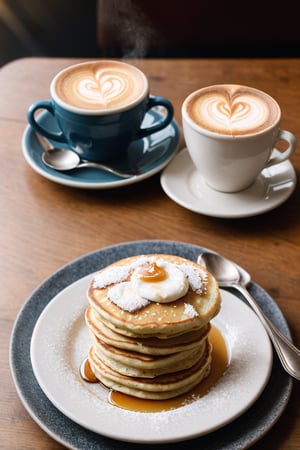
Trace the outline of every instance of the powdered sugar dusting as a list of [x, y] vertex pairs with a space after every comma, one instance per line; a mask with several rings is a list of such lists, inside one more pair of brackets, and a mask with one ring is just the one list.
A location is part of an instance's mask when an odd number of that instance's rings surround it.
[[61, 292], [51, 303], [51, 308], [47, 308], [39, 319], [32, 338], [32, 351], [37, 354], [38, 372], [36, 376], [48, 390], [55, 402], [57, 407], [76, 422], [93, 431], [122, 440], [139, 439], [146, 443], [160, 443], [170, 439], [180, 440], [193, 437], [198, 434], [206, 433], [222, 426], [235, 418], [254, 402], [268, 378], [267, 369], [271, 364], [272, 350], [264, 329], [254, 314], [238, 299], [228, 292], [222, 292], [223, 306], [215, 322], [227, 343], [230, 359], [227, 371], [215, 386], [203, 398], [198, 398], [178, 409], [154, 413], [148, 413], [129, 411], [113, 406], [107, 401], [107, 391], [98, 384], [90, 384], [81, 380], [79, 373], [80, 364], [87, 354], [91, 342], [84, 319], [86, 304], [85, 294], [90, 278], [84, 278], [72, 284], [68, 289]]
[[114, 303], [121, 308], [126, 311], [132, 312], [136, 311], [149, 304], [148, 300], [138, 295], [138, 294], [133, 288], [130, 282], [124, 282], [119, 284], [115, 285], [108, 290], [108, 298]]
[[[199, 295], [204, 292], [207, 279], [207, 273], [203, 270], [187, 263], [180, 264], [172, 263], [168, 263], [162, 258], [156, 257], [155, 255], [149, 256], [143, 255], [127, 264], [115, 266], [115, 265], [110, 266], [95, 275], [93, 281], [93, 287], [102, 289], [110, 286], [108, 293], [108, 298], [118, 306], [124, 310], [130, 312], [134, 312], [145, 306], [151, 301], [167, 303], [183, 296], [189, 287]], [[154, 262], [159, 266], [169, 271], [168, 279], [159, 283], [146, 283], [137, 279], [133, 279], [134, 286], [130, 286], [131, 280], [131, 274], [135, 272], [138, 268]], [[185, 308], [184, 316], [192, 318], [198, 316], [196, 310], [190, 305], [186, 305]], [[185, 275], [181, 283], [176, 272]], [[173, 281], [173, 287], [170, 295], [170, 291]], [[172, 271], [172, 265], [175, 269]]]
[[156, 257], [154, 256], [150, 256], [152, 257], [142, 255], [136, 260], [131, 263], [130, 267], [133, 269], [134, 269], [143, 265], [157, 261]]
[[188, 278], [191, 289], [195, 291], [198, 294], [202, 294], [204, 290], [205, 283], [207, 279], [207, 275], [206, 272], [191, 265], [187, 264], [180, 264], [182, 265], [178, 265], [178, 267]]
[[110, 285], [115, 283], [119, 283], [127, 279], [129, 275], [130, 271], [130, 266], [115, 266], [108, 268], [101, 272], [95, 275], [93, 285], [96, 288], [104, 288]]
[[[122, 282], [127, 280], [131, 272], [135, 269], [146, 264], [151, 263], [155, 261], [159, 266], [163, 266], [165, 260], [158, 259], [154, 256], [149, 257], [143, 255], [128, 265], [120, 266], [112, 266], [107, 268], [94, 276], [93, 285], [96, 288], [104, 288], [113, 284]], [[188, 279], [191, 289], [195, 291], [198, 294], [202, 294], [204, 290], [204, 286], [207, 279], [207, 272], [189, 264], [173, 264], [185, 274]]]
[[198, 316], [198, 314], [196, 310], [191, 304], [185, 303], [184, 304], [184, 316], [189, 318], [193, 318]]
[[138, 267], [155, 261], [155, 257], [151, 257], [141, 256], [130, 264], [121, 266], [111, 266], [98, 273], [94, 276], [93, 287], [98, 288], [104, 288], [108, 286], [116, 283], [120, 283], [124, 281], [128, 278], [131, 271]]

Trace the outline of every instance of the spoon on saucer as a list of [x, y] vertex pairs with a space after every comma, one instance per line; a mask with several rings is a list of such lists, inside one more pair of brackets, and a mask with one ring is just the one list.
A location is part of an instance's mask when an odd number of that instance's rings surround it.
[[218, 254], [211, 252], [204, 252], [198, 256], [198, 263], [204, 265], [215, 277], [220, 287], [232, 287], [239, 291], [245, 298], [251, 306], [264, 326], [272, 342], [283, 367], [290, 375], [300, 381], [300, 350], [296, 348], [288, 338], [284, 336], [272, 322], [268, 319], [246, 288], [251, 279], [250, 275], [243, 269], [240, 272], [235, 264]]
[[123, 178], [130, 178], [141, 174], [140, 170], [133, 170], [129, 169], [125, 171], [104, 164], [80, 159], [79, 155], [72, 150], [67, 148], [57, 148], [53, 146], [47, 139], [36, 133], [37, 138], [44, 151], [42, 155], [42, 160], [45, 165], [49, 167], [58, 171], [66, 171], [83, 168], [94, 168], [106, 171]]

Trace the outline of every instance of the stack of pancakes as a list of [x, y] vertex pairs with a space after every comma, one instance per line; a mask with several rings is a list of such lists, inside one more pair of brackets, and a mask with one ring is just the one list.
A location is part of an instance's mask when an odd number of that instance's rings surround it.
[[211, 361], [211, 346], [208, 339], [210, 328], [210, 321], [220, 310], [220, 296], [216, 280], [205, 268], [189, 260], [172, 255], [156, 254], [135, 256], [120, 260], [103, 269], [95, 275], [88, 289], [89, 306], [86, 311], [86, 321], [92, 336], [93, 342], [88, 355], [89, 364], [96, 377], [107, 387], [139, 398], [160, 400], [175, 397], [190, 390], [209, 374]]

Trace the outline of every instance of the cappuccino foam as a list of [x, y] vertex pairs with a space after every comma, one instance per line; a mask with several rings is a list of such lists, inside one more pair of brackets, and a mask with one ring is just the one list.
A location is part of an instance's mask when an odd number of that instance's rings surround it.
[[145, 95], [147, 91], [147, 80], [143, 73], [135, 67], [125, 63], [116, 61], [98, 61], [79, 64], [69, 67], [58, 74], [54, 81], [55, 91], [60, 100], [67, 104], [77, 108], [96, 111], [117, 109], [126, 107], [134, 103]]
[[205, 88], [199, 90], [190, 95], [185, 101], [183, 107], [191, 120], [201, 127], [211, 132], [234, 136], [254, 134], [259, 133], [273, 126], [280, 119], [280, 110], [276, 101], [267, 94], [256, 89], [244, 86], [236, 85], [216, 85]]

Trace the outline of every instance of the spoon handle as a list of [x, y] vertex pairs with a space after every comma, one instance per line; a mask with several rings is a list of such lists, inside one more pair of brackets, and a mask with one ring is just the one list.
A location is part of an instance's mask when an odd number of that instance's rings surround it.
[[125, 171], [123, 170], [119, 170], [116, 168], [111, 167], [104, 164], [91, 161], [81, 160], [83, 161], [78, 164], [77, 168], [83, 168], [85, 167], [94, 168], [106, 171], [123, 178], [131, 178], [135, 176], [140, 175], [140, 172], [137, 170], [131, 170], [129, 169]]
[[253, 298], [250, 294], [247, 289], [240, 285], [236, 284], [233, 287], [239, 291], [246, 299], [249, 303], [263, 324], [273, 344], [279, 358], [285, 370], [293, 377], [298, 380], [300, 380], [300, 350], [296, 348], [288, 338], [282, 334], [279, 330], [265, 315], [261, 309]]

